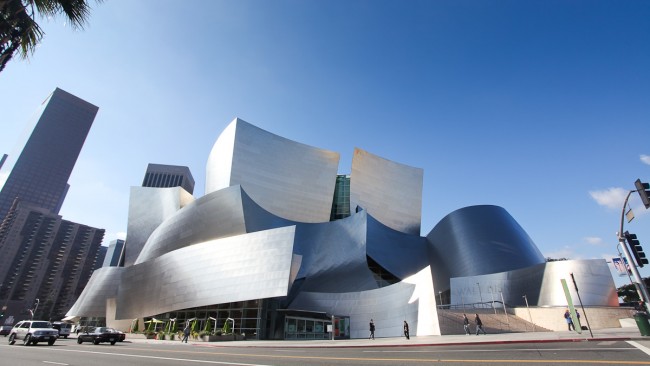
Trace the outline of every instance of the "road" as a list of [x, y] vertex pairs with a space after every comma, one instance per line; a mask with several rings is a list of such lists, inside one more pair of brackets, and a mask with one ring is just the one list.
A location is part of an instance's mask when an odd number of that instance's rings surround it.
[[75, 338], [58, 340], [54, 346], [39, 343], [35, 346], [9, 345], [5, 342], [0, 343], [0, 365], [35, 366], [59, 365], [66, 366], [109, 366], [124, 365], [161, 366], [198, 365], [283, 366], [326, 365], [415, 365], [429, 364], [480, 365], [650, 365], [650, 341], [606, 341], [584, 342], [520, 343], [463, 345], [362, 347], [347, 348], [343, 347], [316, 348], [250, 347], [226, 347], [209, 344], [155, 344], [122, 342], [112, 346], [108, 344], [77, 344]]

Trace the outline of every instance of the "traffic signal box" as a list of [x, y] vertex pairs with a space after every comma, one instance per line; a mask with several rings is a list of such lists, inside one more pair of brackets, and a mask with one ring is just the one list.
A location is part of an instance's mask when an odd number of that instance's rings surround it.
[[650, 264], [647, 258], [639, 241], [637, 238], [636, 234], [632, 234], [626, 231], [624, 234], [624, 236], [627, 242], [631, 252], [634, 257], [638, 267], [642, 267], [646, 264]]
[[641, 182], [639, 178], [635, 182], [635, 186], [646, 209], [650, 208], [650, 184], [648, 183]]

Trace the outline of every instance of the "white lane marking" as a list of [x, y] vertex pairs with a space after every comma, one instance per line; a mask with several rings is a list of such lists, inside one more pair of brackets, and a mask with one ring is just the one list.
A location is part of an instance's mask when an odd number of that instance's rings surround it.
[[91, 351], [75, 350], [53, 349], [48, 349], [52, 351], [81, 353], [96, 354], [111, 356], [117, 356], [137, 358], [157, 359], [161, 360], [178, 361], [193, 363], [215, 364], [222, 365], [249, 366], [270, 366], [272, 365], [260, 364], [254, 364], [244, 363], [202, 360], [174, 358], [155, 356], [140, 355], [126, 354], [117, 353], [101, 352]]
[[52, 364], [59, 365], [63, 365], [67, 366], [70, 364], [56, 362], [46, 361], [42, 361], [43, 363]]
[[280, 352], [287, 352], [300, 353], [304, 353], [307, 351], [303, 350], [298, 350], [282, 349], [277, 349], [273, 351]]
[[650, 355], [650, 349], [634, 341], [627, 341], [625, 342], [633, 346], [647, 354]]
[[[563, 351], [575, 352], [577, 349], [507, 349], [497, 350], [493, 349], [491, 350], [462, 350], [463, 353], [478, 352], [482, 353], [489, 352], [510, 352], [514, 351], [533, 352], [554, 351], [552, 352]], [[442, 350], [420, 351], [411, 350], [403, 351], [396, 351], [386, 350], [382, 351], [374, 350], [366, 350], [362, 352], [369, 353], [453, 353], [462, 352], [459, 350]], [[616, 348], [613, 347], [609, 348], [591, 348], [579, 349], [582, 351], [601, 351], [605, 350], [630, 351], [635, 349], [633, 348], [622, 348], [618, 347]]]

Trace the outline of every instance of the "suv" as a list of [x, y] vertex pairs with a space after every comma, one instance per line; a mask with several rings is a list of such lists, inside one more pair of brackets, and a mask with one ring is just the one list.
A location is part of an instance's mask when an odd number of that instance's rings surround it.
[[37, 320], [25, 320], [17, 323], [12, 329], [9, 335], [9, 344], [12, 345], [18, 340], [22, 340], [25, 346], [32, 344], [35, 345], [40, 341], [47, 341], [49, 345], [53, 345], [58, 337], [58, 331], [52, 328], [50, 322]]

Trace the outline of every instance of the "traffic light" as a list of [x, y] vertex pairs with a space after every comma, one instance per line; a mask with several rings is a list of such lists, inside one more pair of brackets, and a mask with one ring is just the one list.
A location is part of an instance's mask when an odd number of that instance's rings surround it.
[[641, 182], [639, 178], [635, 182], [635, 186], [646, 209], [650, 208], [650, 184], [648, 183]]
[[642, 267], [646, 264], [650, 264], [647, 258], [639, 241], [637, 238], [636, 234], [631, 234], [626, 231], [624, 234], [624, 236], [627, 242], [631, 252], [635, 259], [638, 267]]

